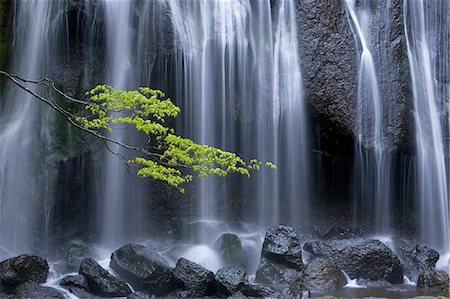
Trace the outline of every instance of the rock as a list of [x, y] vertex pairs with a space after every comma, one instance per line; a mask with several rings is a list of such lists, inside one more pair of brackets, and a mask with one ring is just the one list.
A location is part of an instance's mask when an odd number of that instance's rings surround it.
[[90, 294], [89, 291], [90, 291], [87, 280], [86, 279], [83, 275], [78, 274], [76, 275], [69, 275], [64, 277], [59, 283], [59, 285], [73, 294], [80, 298], [94, 298], [94, 295]]
[[346, 280], [342, 272], [330, 258], [326, 257], [317, 257], [308, 263], [304, 272], [304, 283], [307, 290], [314, 291], [333, 290], [341, 288], [346, 284]]
[[197, 264], [183, 258], [180, 258], [177, 263], [175, 268], [173, 271], [174, 278], [186, 289], [190, 292], [191, 295], [212, 295], [215, 291], [216, 286], [214, 273], [208, 270]]
[[305, 299], [309, 298], [309, 292], [306, 288], [304, 281], [303, 273], [299, 272], [288, 288], [283, 289], [278, 297], [280, 299]]
[[420, 273], [418, 279], [417, 283], [417, 287], [421, 289], [435, 290], [444, 291], [450, 291], [450, 281], [449, 274], [442, 270], [429, 270]]
[[422, 245], [409, 241], [403, 240], [399, 240], [396, 244], [398, 254], [402, 261], [407, 274], [413, 281], [417, 280], [418, 273], [426, 271], [430, 271], [434, 269], [439, 258], [439, 253], [435, 250], [427, 246]]
[[241, 291], [237, 292], [233, 294], [232, 295], [227, 297], [227, 299], [247, 299], [248, 297], [241, 292], [239, 292]]
[[242, 290], [247, 286], [248, 282], [248, 276], [244, 271], [234, 265], [233, 267], [227, 267], [219, 269], [215, 275], [215, 279], [218, 287], [218, 291], [227, 295], [230, 295]]
[[100, 296], [113, 297], [121, 297], [126, 296], [132, 293], [132, 292], [128, 285], [123, 281], [117, 278], [111, 274], [106, 270], [99, 265], [96, 261], [91, 258], [89, 258], [82, 261], [79, 272], [82, 275], [86, 278], [89, 288], [92, 292], [92, 293]]
[[261, 258], [260, 264], [256, 273], [256, 281], [267, 284], [277, 284], [281, 283], [286, 284], [290, 284], [293, 280], [297, 274], [297, 270], [287, 268], [286, 266], [273, 263], [265, 258]]
[[141, 292], [135, 292], [131, 294], [126, 298], [129, 299], [151, 299], [152, 297], [148, 294]]
[[214, 248], [218, 253], [221, 256], [224, 266], [229, 267], [234, 266], [238, 266], [244, 268], [246, 264], [246, 260], [241, 241], [237, 235], [229, 233], [224, 233], [216, 240], [214, 244]]
[[380, 280], [385, 280], [391, 283], [403, 283], [403, 270], [399, 259], [388, 247], [378, 240], [352, 239], [346, 239], [348, 240], [320, 241], [306, 242], [303, 248], [314, 256], [327, 256], [341, 269], [345, 271], [352, 279], [357, 278], [361, 278], [375, 281]]
[[302, 248], [299, 236], [297, 232], [294, 228], [287, 226], [280, 225], [266, 231], [265, 237], [262, 250], [262, 257], [266, 258], [272, 262], [287, 266], [285, 267], [301, 270], [305, 267], [302, 261]]
[[27, 282], [31, 282], [44, 283], [47, 278], [49, 267], [47, 261], [37, 256], [22, 255], [5, 260], [0, 264], [0, 280], [5, 284], [11, 286], [17, 286], [23, 283]]
[[167, 264], [163, 257], [153, 248], [148, 246], [147, 247], [139, 244], [126, 244], [120, 248], [111, 255], [111, 261], [110, 265], [120, 276], [126, 280], [138, 291], [144, 291], [157, 296], [162, 296], [172, 291], [175, 286], [173, 278], [172, 270]]
[[274, 298], [275, 292], [276, 291], [267, 286], [262, 285], [258, 284], [251, 284], [241, 291], [243, 292], [242, 293], [247, 296], [251, 297], [262, 298]]
[[50, 287], [46, 287], [42, 286], [35, 282], [29, 282], [22, 284], [16, 288], [16, 299], [26, 299], [35, 298], [56, 299], [66, 299], [64, 293], [56, 289]]
[[68, 245], [66, 259], [69, 269], [78, 269], [80, 265], [83, 260], [90, 257], [91, 253], [89, 248], [83, 241], [79, 240], [72, 240]]

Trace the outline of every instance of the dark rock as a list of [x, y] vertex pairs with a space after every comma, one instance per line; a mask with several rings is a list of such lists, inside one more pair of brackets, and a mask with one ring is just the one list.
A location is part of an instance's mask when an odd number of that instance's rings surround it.
[[126, 298], [129, 299], [150, 299], [152, 298], [151, 295], [141, 292], [135, 292], [131, 294]]
[[294, 269], [301, 270], [305, 267], [302, 261], [302, 248], [299, 236], [296, 230], [292, 227], [280, 225], [274, 228], [272, 228], [266, 231], [265, 239], [263, 245], [262, 252], [262, 256], [277, 264], [281, 264]]
[[277, 284], [281, 283], [285, 284], [289, 284], [293, 281], [298, 271], [294, 269], [290, 269], [283, 265], [276, 264], [272, 262], [265, 258], [261, 258], [260, 264], [256, 273], [256, 281], [267, 284]]
[[219, 269], [215, 275], [215, 279], [218, 287], [218, 291], [227, 295], [230, 295], [242, 290], [247, 286], [248, 282], [248, 276], [244, 271], [234, 265], [233, 267], [227, 267]]
[[76, 275], [69, 275], [63, 278], [59, 283], [59, 285], [73, 294], [80, 298], [95, 298], [95, 296], [89, 293], [90, 290], [86, 278], [82, 275], [78, 274]]
[[330, 258], [326, 257], [317, 257], [308, 263], [304, 272], [304, 283], [307, 290], [313, 291], [332, 290], [342, 288], [346, 284], [346, 280], [342, 272]]
[[0, 263], [0, 280], [5, 284], [12, 286], [16, 286], [26, 282], [33, 282], [44, 283], [47, 278], [49, 267], [47, 261], [37, 256], [21, 255], [6, 260]]
[[303, 273], [301, 271], [292, 282], [288, 288], [283, 289], [278, 297], [280, 299], [305, 299], [309, 298], [309, 292], [306, 288], [304, 281]]
[[439, 253], [433, 249], [427, 246], [422, 245], [409, 241], [403, 240], [399, 240], [396, 245], [396, 249], [403, 264], [408, 276], [415, 282], [419, 273], [421, 272], [434, 270], [436, 264], [439, 259]]
[[237, 235], [229, 233], [224, 233], [215, 241], [214, 246], [216, 250], [221, 257], [223, 262], [226, 267], [234, 266], [245, 267], [246, 264], [245, 259], [245, 255], [243, 250], [241, 241]]
[[167, 264], [163, 257], [153, 248], [148, 246], [144, 246], [139, 244], [126, 244], [112, 254], [110, 266], [122, 277], [128, 281], [137, 291], [144, 291], [159, 296], [167, 294], [174, 288], [174, 284], [172, 270]]
[[212, 295], [215, 291], [215, 278], [214, 273], [208, 270], [197, 264], [183, 258], [180, 258], [177, 263], [175, 268], [173, 271], [174, 278], [185, 288], [193, 295]]
[[418, 288], [423, 289], [435, 290], [444, 291], [450, 291], [450, 281], [449, 274], [442, 270], [431, 270], [425, 271], [420, 273], [418, 278], [417, 285]]
[[65, 299], [66, 297], [63, 292], [56, 289], [50, 287], [46, 287], [42, 286], [37, 283], [33, 282], [28, 282], [21, 285], [16, 288], [16, 299], [26, 299], [35, 298], [58, 299]]
[[16, 299], [16, 296], [14, 295], [3, 292], [0, 291], [0, 298], [5, 299]]
[[67, 255], [66, 257], [67, 263], [70, 269], [78, 269], [82, 261], [87, 258], [91, 256], [91, 253], [89, 248], [83, 241], [79, 240], [73, 240], [68, 244]]
[[247, 299], [248, 297], [241, 292], [240, 290], [239, 292], [237, 292], [233, 294], [232, 295], [227, 297], [227, 299]]
[[352, 279], [357, 278], [361, 278], [375, 281], [380, 280], [385, 280], [391, 283], [403, 283], [403, 270], [399, 259], [388, 247], [378, 240], [352, 239], [347, 240], [321, 241], [306, 242], [303, 248], [314, 256], [327, 256], [341, 269], [345, 271]]
[[79, 273], [85, 277], [88, 283], [89, 288], [93, 294], [109, 297], [121, 297], [126, 296], [132, 293], [132, 292], [128, 285], [123, 281], [117, 278], [111, 274], [106, 270], [99, 265], [96, 261], [91, 258], [89, 258], [82, 261], [80, 268]]
[[262, 298], [273, 298], [275, 294], [275, 290], [270, 287], [258, 284], [250, 284], [249, 286], [242, 290], [242, 293], [247, 296], [251, 297]]

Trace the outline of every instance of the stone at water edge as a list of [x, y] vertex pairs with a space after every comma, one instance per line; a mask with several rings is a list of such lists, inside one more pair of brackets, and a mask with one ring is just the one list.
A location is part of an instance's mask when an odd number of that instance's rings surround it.
[[164, 258], [153, 248], [149, 246], [145, 246], [138, 244], [131, 243], [123, 246], [111, 254], [111, 258], [110, 267], [120, 275], [124, 279], [128, 282], [138, 291], [143, 291], [158, 296], [162, 296], [167, 294], [176, 288], [171, 267], [166, 262]]
[[67, 290], [71, 293], [80, 298], [90, 298], [94, 296], [89, 294], [90, 291], [87, 280], [83, 275], [79, 274], [76, 275], [68, 275], [61, 279], [59, 283], [59, 287], [60, 286]]
[[266, 231], [265, 237], [262, 250], [262, 256], [275, 263], [285, 265], [286, 267], [295, 269], [301, 271], [304, 267], [302, 260], [302, 248], [298, 232], [293, 228], [288, 226], [280, 225]]
[[251, 284], [242, 290], [242, 293], [246, 296], [260, 298], [273, 298], [275, 295], [275, 290], [270, 287], [258, 284]]
[[246, 260], [241, 241], [237, 235], [230, 233], [224, 233], [218, 237], [214, 244], [214, 248], [222, 259], [224, 267], [238, 266], [245, 269]]
[[417, 287], [421, 289], [425, 289], [450, 292], [450, 281], [449, 274], [442, 270], [429, 270], [420, 273], [418, 279], [417, 283]]
[[215, 277], [214, 273], [195, 263], [183, 258], [180, 258], [177, 263], [173, 273], [175, 280], [180, 283], [183, 287], [189, 291], [191, 296], [198, 295], [211, 295], [215, 293], [216, 288], [216, 284]]
[[352, 279], [357, 278], [367, 279], [372, 281], [385, 280], [391, 283], [396, 284], [403, 283], [403, 269], [399, 258], [384, 244], [380, 240], [366, 239], [349, 239], [345, 240], [321, 241], [306, 242], [303, 248], [312, 254], [313, 257], [327, 256], [341, 269], [347, 273]]
[[246, 273], [238, 267], [234, 266], [232, 267], [227, 267], [219, 269], [215, 275], [215, 279], [217, 283], [218, 292], [220, 292], [226, 295], [230, 295], [242, 290], [248, 285], [248, 277]]
[[304, 277], [302, 272], [298, 272], [296, 277], [289, 286], [289, 287], [282, 290], [278, 297], [278, 299], [305, 299], [309, 298], [309, 294], [310, 294], [309, 290], [306, 289]]
[[21, 255], [6, 260], [0, 263], [0, 278], [1, 282], [9, 286], [17, 286], [23, 283], [27, 282], [31, 282], [44, 283], [47, 279], [49, 268], [48, 264], [46, 260], [37, 256]]
[[306, 267], [303, 273], [304, 277], [304, 284], [306, 289], [313, 291], [333, 290], [342, 288], [346, 284], [346, 280], [342, 272], [330, 258], [326, 257], [316, 257], [309, 262]]
[[89, 288], [93, 294], [106, 297], [123, 297], [133, 293], [129, 287], [126, 282], [116, 277], [111, 274], [106, 270], [99, 265], [96, 261], [91, 258], [89, 258], [82, 261], [80, 268], [79, 273], [85, 277], [88, 283]]
[[64, 293], [56, 289], [49, 287], [42, 286], [37, 283], [33, 282], [28, 282], [23, 284], [22, 284], [16, 288], [16, 299], [29, 299], [34, 298], [57, 299], [65, 299], [67, 298]]
[[260, 262], [258, 269], [256, 273], [256, 281], [260, 283], [268, 284], [272, 285], [273, 284], [285, 284], [289, 285], [293, 281], [296, 276], [298, 272], [297, 270], [288, 268], [284, 265], [276, 264], [263, 257]]

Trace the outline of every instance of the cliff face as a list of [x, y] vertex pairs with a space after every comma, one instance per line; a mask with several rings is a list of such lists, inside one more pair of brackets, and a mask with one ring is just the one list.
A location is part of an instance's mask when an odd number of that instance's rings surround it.
[[12, 35], [12, 0], [0, 0], [0, 67], [4, 66], [6, 61], [6, 57], [8, 53], [10, 47]]

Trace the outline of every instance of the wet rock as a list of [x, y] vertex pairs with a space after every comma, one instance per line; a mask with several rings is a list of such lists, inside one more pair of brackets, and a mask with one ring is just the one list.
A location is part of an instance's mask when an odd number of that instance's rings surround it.
[[277, 264], [274, 263], [265, 258], [261, 258], [260, 264], [256, 273], [256, 281], [267, 284], [279, 284], [277, 283], [290, 284], [293, 280], [297, 274], [297, 270], [287, 268], [286, 266]]
[[241, 292], [240, 290], [239, 292], [237, 292], [233, 294], [232, 295], [227, 297], [227, 299], [247, 299], [248, 297]]
[[226, 267], [234, 266], [245, 267], [246, 264], [245, 259], [246, 261], [241, 241], [237, 235], [229, 233], [224, 233], [214, 242], [214, 247], [218, 253], [221, 257], [223, 262]]
[[133, 286], [137, 291], [144, 291], [159, 296], [169, 293], [175, 287], [173, 277], [172, 270], [168, 265], [163, 257], [153, 248], [149, 246], [145, 246], [138, 244], [126, 244], [120, 248], [111, 255], [111, 261], [110, 266], [123, 278]]
[[245, 288], [242, 292], [245, 295], [250, 297], [263, 298], [274, 298], [275, 292], [276, 294], [275, 290], [270, 287], [258, 284], [251, 284]]
[[216, 286], [214, 273], [208, 270], [197, 264], [183, 258], [180, 258], [177, 263], [173, 273], [175, 280], [179, 283], [193, 295], [212, 295], [215, 291]]
[[307, 290], [313, 291], [332, 290], [342, 288], [346, 284], [346, 280], [342, 272], [330, 258], [326, 257], [317, 257], [308, 263], [304, 272], [304, 283]]
[[101, 296], [112, 297], [121, 297], [126, 296], [132, 293], [128, 285], [123, 281], [119, 279], [111, 274], [106, 270], [99, 265], [96, 261], [91, 258], [89, 258], [82, 261], [79, 272], [82, 275], [86, 278], [89, 288], [93, 294]]
[[227, 267], [219, 269], [215, 275], [215, 279], [217, 283], [218, 291], [227, 295], [230, 295], [242, 290], [247, 286], [248, 282], [248, 276], [244, 271], [234, 265], [233, 267]]
[[280, 225], [266, 231], [265, 237], [262, 250], [262, 257], [263, 257], [277, 264], [285, 265], [286, 267], [301, 270], [305, 267], [302, 261], [302, 247], [300, 241], [299, 235], [294, 228], [287, 226]]
[[407, 275], [410, 278], [415, 281], [417, 280], [418, 273], [426, 271], [434, 270], [436, 264], [439, 259], [439, 253], [435, 250], [427, 246], [418, 244], [414, 242], [404, 240], [400, 240], [396, 243], [397, 251], [402, 261]]
[[78, 269], [80, 265], [83, 260], [90, 257], [91, 253], [89, 248], [83, 241], [79, 240], [72, 240], [68, 245], [66, 259], [69, 269]]
[[306, 242], [304, 246], [305, 250], [311, 253], [314, 257], [327, 256], [341, 269], [345, 271], [352, 279], [357, 278], [361, 278], [375, 281], [380, 280], [385, 280], [391, 283], [403, 283], [403, 270], [399, 259], [388, 247], [378, 240], [352, 239], [347, 240], [321, 241]]
[[94, 298], [95, 296], [89, 293], [90, 290], [86, 278], [82, 275], [78, 274], [76, 275], [69, 275], [64, 277], [59, 283], [59, 285], [73, 294], [80, 298]]
[[28, 282], [21, 285], [16, 288], [16, 299], [26, 299], [35, 298], [58, 299], [65, 299], [66, 297], [63, 292], [56, 289], [50, 287], [46, 287], [42, 286], [35, 282]]
[[309, 298], [309, 292], [306, 288], [304, 281], [304, 277], [302, 272], [299, 272], [296, 277], [289, 286], [289, 287], [282, 290], [278, 297], [280, 299], [305, 299]]
[[47, 261], [40, 257], [37, 256], [22, 255], [5, 260], [0, 264], [0, 280], [5, 284], [9, 286], [16, 286], [26, 282], [31, 282], [44, 283], [47, 278], [49, 267]]
[[134, 293], [129, 295], [127, 298], [128, 299], [150, 299], [152, 298], [151, 295], [141, 292], [134, 292]]
[[435, 290], [444, 291], [450, 291], [450, 281], [449, 274], [442, 270], [431, 270], [425, 271], [420, 273], [418, 278], [417, 285], [418, 288], [423, 289]]

